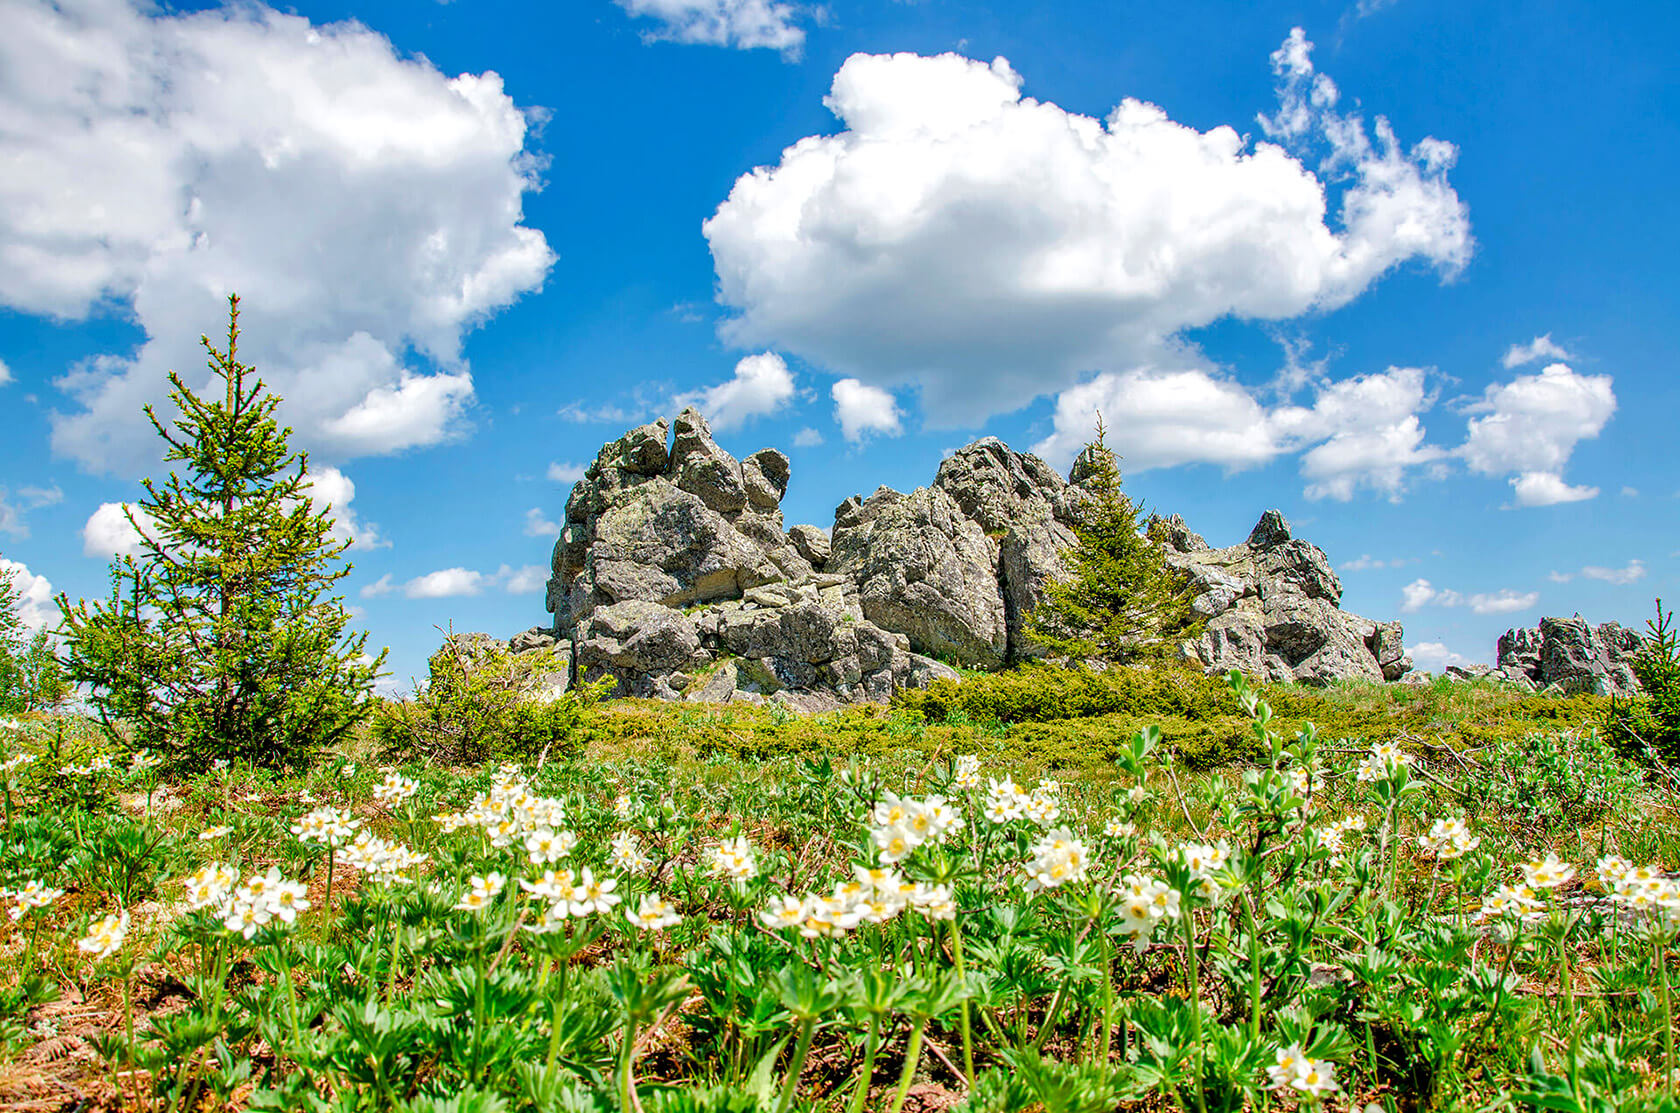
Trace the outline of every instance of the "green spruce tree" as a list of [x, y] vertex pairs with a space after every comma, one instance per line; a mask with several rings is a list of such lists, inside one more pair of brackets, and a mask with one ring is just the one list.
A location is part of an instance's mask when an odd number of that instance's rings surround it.
[[42, 629], [30, 633], [22, 617], [23, 595], [17, 586], [13, 568], [0, 564], [0, 714], [14, 714], [47, 709], [62, 701], [68, 692], [48, 631]]
[[1072, 477], [1083, 495], [1074, 531], [1078, 544], [1063, 554], [1072, 575], [1050, 584], [1044, 597], [1028, 617], [1028, 636], [1059, 657], [1124, 663], [1165, 657], [1178, 639], [1194, 635], [1197, 624], [1189, 603], [1193, 595], [1189, 576], [1167, 565], [1162, 547], [1141, 534], [1138, 508], [1123, 491], [1119, 462], [1106, 444], [1106, 429], [1099, 414], [1095, 436], [1076, 460]]
[[279, 427], [273, 414], [281, 401], [237, 358], [239, 300], [233, 296], [225, 351], [200, 338], [223, 397], [201, 398], [172, 371], [170, 396], [180, 415], [166, 427], [149, 405], [144, 413], [167, 445], [165, 464], [181, 463], [161, 484], [146, 479], [138, 508], [125, 510], [141, 539], [139, 553], [112, 562], [110, 600], [74, 604], [59, 596], [69, 676], [88, 688], [90, 702], [110, 733], [165, 756], [178, 767], [199, 768], [216, 758], [236, 758], [267, 766], [300, 766], [316, 751], [341, 739], [371, 711], [372, 685], [384, 660], [365, 656], [366, 633], [347, 634], [348, 612], [333, 588], [352, 568], [342, 557], [349, 541], [332, 539], [330, 509], [309, 499], [307, 457], [289, 450], [290, 429]]

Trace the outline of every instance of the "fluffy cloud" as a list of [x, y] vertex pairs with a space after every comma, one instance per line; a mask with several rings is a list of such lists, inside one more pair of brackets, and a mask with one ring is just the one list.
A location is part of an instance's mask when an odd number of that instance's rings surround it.
[[331, 507], [332, 519], [330, 536], [336, 540], [347, 540], [363, 548], [387, 547], [389, 543], [379, 533], [377, 525], [361, 522], [351, 504], [355, 496], [355, 486], [351, 479], [337, 468], [327, 466], [314, 469], [308, 474], [304, 490], [307, 497], [320, 508]]
[[1529, 344], [1513, 344], [1503, 356], [1502, 363], [1506, 369], [1522, 366], [1540, 359], [1565, 360], [1572, 358], [1569, 353], [1552, 341], [1549, 333], [1536, 337]]
[[[1187, 363], [1176, 338], [1185, 330], [1229, 316], [1276, 320], [1344, 304], [1389, 270], [1414, 258], [1453, 274], [1472, 252], [1467, 210], [1445, 178], [1456, 151], [1431, 139], [1406, 152], [1381, 118], [1371, 127], [1312, 94], [1311, 46], [1296, 32], [1277, 62], [1288, 125], [1252, 147], [1229, 125], [1202, 132], [1173, 121], [1158, 107], [1127, 98], [1102, 121], [1021, 95], [1022, 79], [1001, 57], [988, 64], [958, 56], [854, 55], [840, 68], [825, 103], [844, 124], [837, 135], [808, 137], [783, 151], [779, 163], [741, 176], [704, 228], [714, 258], [720, 301], [737, 314], [722, 327], [726, 338], [744, 346], [776, 346], [873, 387], [919, 386], [922, 411], [935, 426], [967, 426], [1073, 384], [1092, 368], [1159, 379]], [[1239, 437], [1226, 454], [1265, 454]], [[1322, 180], [1301, 159], [1323, 151]]]
[[754, 418], [769, 416], [781, 409], [793, 398], [795, 391], [793, 378], [782, 357], [774, 353], [767, 352], [745, 357], [738, 362], [731, 379], [702, 390], [678, 395], [673, 400], [673, 407], [677, 409], [692, 405], [700, 409], [715, 430], [724, 431], [737, 428]]
[[794, 436], [793, 441], [794, 446], [802, 448], [821, 446], [824, 442], [824, 438], [818, 430], [810, 427], [801, 428]]
[[11, 574], [12, 583], [19, 596], [18, 616], [25, 628], [31, 631], [39, 630], [57, 623], [59, 612], [53, 601], [54, 592], [51, 584], [46, 577], [32, 573], [24, 563], [0, 557], [0, 569]]
[[509, 594], [529, 594], [543, 590], [550, 572], [543, 565], [529, 565], [516, 568], [503, 563], [494, 574], [460, 567], [453, 567], [434, 571], [397, 584], [389, 573], [361, 589], [361, 597], [370, 598], [399, 592], [408, 599], [431, 599], [480, 595], [487, 591], [501, 590]]
[[550, 462], [546, 471], [546, 478], [553, 482], [565, 484], [574, 484], [581, 480], [586, 469], [583, 465], [567, 462]]
[[153, 527], [149, 515], [142, 509], [121, 503], [104, 503], [87, 519], [82, 531], [84, 555], [105, 559], [118, 556], [135, 555], [140, 552], [142, 537], [128, 517], [131, 510], [136, 522], [150, 534]]
[[76, 319], [116, 303], [131, 313], [147, 338], [134, 356], [103, 355], [74, 368], [58, 382], [79, 407], [54, 419], [53, 447], [90, 468], [135, 473], [156, 460], [157, 438], [138, 416], [141, 404], [162, 400], [164, 371], [177, 368], [195, 388], [206, 383], [196, 337], [217, 332], [229, 290], [245, 296], [241, 354], [286, 401], [284, 417], [307, 446], [343, 457], [433, 443], [449, 435], [472, 396], [471, 376], [459, 358], [464, 332], [541, 283], [555, 257], [541, 233], [522, 225], [522, 199], [539, 169], [524, 148], [527, 122], [494, 73], [447, 77], [423, 58], [399, 54], [385, 38], [353, 22], [321, 26], [253, 3], [180, 14], [127, 0], [9, 0], [0, 55], [0, 284], [0, 305], [25, 313]]
[[2, 360], [0, 360], [0, 386], [7, 385], [13, 381], [13, 375], [7, 364]]
[[531, 537], [552, 538], [557, 538], [561, 532], [561, 528], [559, 524], [547, 518], [541, 508], [533, 507], [527, 511], [525, 517], [524, 534]]
[[1468, 606], [1475, 614], [1503, 614], [1532, 608], [1539, 600], [1539, 592], [1521, 593], [1509, 588], [1490, 593], [1478, 593], [1467, 596], [1450, 589], [1436, 589], [1428, 579], [1420, 578], [1403, 587], [1401, 611], [1411, 613], [1427, 605], [1443, 607], [1457, 607]]
[[892, 437], [902, 432], [901, 415], [894, 398], [888, 391], [865, 384], [856, 379], [847, 378], [835, 382], [830, 390], [835, 406], [835, 417], [847, 441], [858, 443], [871, 433], [881, 433]]
[[1368, 487], [1393, 499], [1402, 494], [1409, 469], [1444, 458], [1445, 451], [1424, 444], [1425, 430], [1417, 414], [1435, 403], [1423, 370], [1403, 367], [1318, 385], [1311, 406], [1284, 404], [1267, 408], [1250, 389], [1205, 367], [1174, 370], [1148, 369], [1102, 374], [1059, 395], [1053, 417], [1055, 432], [1035, 445], [1035, 452], [1058, 465], [1066, 464], [1090, 438], [1099, 412], [1110, 429], [1109, 444], [1118, 451], [1128, 472], [1191, 463], [1213, 463], [1232, 471], [1263, 464], [1284, 453], [1305, 450], [1300, 466], [1308, 497], [1348, 501], [1360, 487]]
[[768, 0], [616, 0], [631, 16], [657, 19], [661, 26], [645, 34], [648, 39], [722, 46], [744, 49], [768, 48], [796, 57], [803, 44], [806, 32], [795, 23], [801, 12], [797, 6]]
[[1581, 440], [1597, 436], [1617, 408], [1610, 375], [1580, 375], [1563, 363], [1552, 363], [1535, 375], [1520, 375], [1508, 383], [1489, 385], [1480, 399], [1465, 410], [1472, 416], [1466, 441], [1458, 451], [1472, 470], [1486, 475], [1509, 475], [1517, 506], [1540, 506], [1592, 498], [1598, 494], [1597, 487], [1571, 486], [1561, 476], [1574, 446]]
[[1466, 665], [1471, 663], [1471, 659], [1448, 648], [1443, 642], [1422, 642], [1415, 645], [1407, 647], [1406, 651], [1413, 659], [1415, 667], [1423, 671], [1440, 672], [1450, 665]]

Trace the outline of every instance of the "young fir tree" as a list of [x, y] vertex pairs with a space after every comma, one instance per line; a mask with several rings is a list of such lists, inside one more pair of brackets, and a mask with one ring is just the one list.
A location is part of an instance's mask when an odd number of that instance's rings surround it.
[[15, 580], [14, 570], [0, 563], [0, 714], [12, 714], [45, 709], [62, 701], [68, 691], [48, 633], [41, 629], [30, 635], [21, 615], [23, 599]]
[[70, 678], [88, 686], [90, 701], [108, 730], [191, 769], [217, 758], [237, 758], [266, 766], [294, 766], [341, 738], [371, 711], [371, 688], [384, 659], [364, 656], [367, 633], [346, 634], [348, 614], [333, 586], [352, 569], [341, 557], [350, 542], [331, 538], [331, 510], [309, 500], [306, 457], [287, 448], [291, 429], [279, 427], [273, 415], [280, 401], [237, 358], [239, 301], [229, 297], [230, 318], [226, 351], [201, 338], [223, 398], [200, 397], [174, 371], [168, 375], [179, 417], [166, 427], [148, 405], [144, 413], [167, 445], [164, 461], [184, 464], [161, 484], [146, 479], [138, 509], [124, 508], [141, 541], [139, 553], [112, 562], [112, 597], [92, 604], [59, 597]]
[[1120, 467], [1105, 442], [1106, 430], [1099, 415], [1095, 437], [1078, 456], [1072, 476], [1084, 494], [1074, 531], [1079, 544], [1063, 554], [1072, 575], [1052, 583], [1028, 619], [1028, 635], [1054, 654], [1077, 660], [1096, 659], [1118, 663], [1163, 657], [1178, 639], [1194, 635], [1197, 625], [1189, 604], [1193, 593], [1188, 575], [1167, 565], [1162, 548], [1139, 533], [1139, 509], [1123, 491]]

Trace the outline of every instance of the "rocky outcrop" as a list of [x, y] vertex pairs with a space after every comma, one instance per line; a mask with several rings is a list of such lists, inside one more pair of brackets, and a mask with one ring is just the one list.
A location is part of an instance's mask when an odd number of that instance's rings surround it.
[[1294, 535], [1282, 512], [1267, 509], [1243, 544], [1212, 549], [1176, 515], [1150, 521], [1150, 535], [1166, 548], [1168, 564], [1189, 574], [1196, 592], [1191, 608], [1207, 620], [1201, 638], [1182, 647], [1185, 656], [1212, 671], [1238, 670], [1270, 680], [1324, 683], [1344, 677], [1393, 682], [1410, 670], [1412, 663], [1404, 650], [1399, 622], [1378, 622], [1340, 610], [1342, 586], [1323, 551]]
[[[1087, 479], [1103, 473], [1099, 460], [1082, 454], [1065, 480], [1041, 460], [986, 437], [948, 456], [930, 485], [904, 494], [886, 487], [842, 502], [828, 531], [809, 524], [784, 528], [780, 506], [791, 476], [788, 457], [770, 448], [737, 460], [716, 443], [703, 417], [693, 410], [631, 430], [602, 448], [568, 501], [546, 596], [554, 626], [517, 636], [512, 647], [563, 652], [575, 682], [614, 678], [618, 693], [671, 700], [778, 701], [805, 708], [887, 698], [895, 688], [955, 674], [947, 663], [992, 669], [1042, 652], [1028, 634], [1028, 617], [1066, 568]], [[1241, 669], [1268, 678], [1317, 682], [1345, 676], [1394, 679], [1409, 669], [1397, 623], [1377, 623], [1340, 611], [1341, 586], [1321, 550], [1294, 537], [1280, 512], [1268, 510], [1244, 544], [1213, 550], [1178, 517], [1151, 520], [1151, 535], [1196, 583], [1195, 609], [1208, 620], [1205, 635], [1185, 652], [1209, 670]]]
[[1081, 493], [1038, 458], [1014, 452], [990, 436], [960, 449], [943, 462], [932, 485], [904, 495], [884, 486], [867, 499], [850, 498], [837, 509], [828, 568], [857, 580], [866, 617], [885, 628], [905, 633], [915, 649], [973, 667], [992, 668], [1039, 653], [1025, 633], [1026, 619], [1052, 580], [1067, 573], [1062, 554], [1076, 542], [1071, 528]]
[[1510, 629], [1498, 640], [1495, 671], [1510, 680], [1542, 690], [1552, 689], [1565, 693], [1588, 692], [1603, 695], [1629, 695], [1641, 689], [1630, 663], [1643, 641], [1636, 632], [1611, 621], [1594, 627], [1578, 616], [1570, 618], [1546, 617], [1535, 627]]
[[832, 560], [829, 536], [813, 525], [784, 530], [780, 507], [791, 473], [787, 456], [767, 448], [738, 461], [717, 445], [703, 416], [689, 408], [671, 422], [651, 422], [604, 446], [568, 499], [565, 528], [555, 547], [547, 597], [555, 637], [571, 647], [577, 680], [615, 679], [617, 694], [668, 699], [756, 702], [770, 697], [805, 708], [889, 696], [895, 686], [916, 685], [953, 670], [912, 652], [909, 637], [883, 629], [869, 619], [855, 579], [823, 571]]

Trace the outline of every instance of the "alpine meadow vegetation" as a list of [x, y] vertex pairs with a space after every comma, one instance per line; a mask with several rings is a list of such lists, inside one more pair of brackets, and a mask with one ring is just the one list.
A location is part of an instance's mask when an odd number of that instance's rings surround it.
[[[231, 299], [226, 349], [203, 342], [224, 397], [204, 400], [172, 374], [176, 421], [153, 420], [175, 469], [128, 512], [141, 550], [114, 562], [109, 600], [61, 604], [66, 670], [92, 710], [50, 711], [40, 683], [0, 719], [0, 949], [0, 1105], [7, 1108], [442, 1113], [1105, 1113], [1396, 1113], [1420, 1110], [1680, 1113], [1675, 998], [1680, 929], [1680, 788], [1668, 767], [1615, 733], [1669, 715], [1677, 645], [1662, 604], [1638, 666], [1647, 703], [1525, 694], [1496, 682], [1308, 687], [1208, 676], [1160, 658], [1192, 625], [1183, 584], [1139, 527], [1100, 427], [1083, 461], [1087, 509], [1067, 584], [1050, 592], [1038, 631], [1057, 652], [1093, 667], [1042, 664], [897, 692], [892, 701], [800, 716], [786, 707], [607, 701], [608, 681], [533, 700], [533, 674], [567, 667], [560, 654], [512, 654], [493, 638], [448, 637], [409, 701], [372, 699], [377, 669], [334, 587], [349, 569], [270, 395], [237, 356], [238, 299]], [[0, 577], [0, 651], [22, 645], [10, 582]]]
[[166, 425], [148, 404], [144, 413], [165, 444], [164, 463], [182, 465], [161, 482], [143, 481], [144, 497], [124, 511], [139, 540], [139, 552], [112, 560], [110, 598], [92, 602], [59, 596], [67, 676], [88, 691], [88, 701], [113, 739], [159, 756], [173, 767], [203, 768], [220, 757], [270, 766], [296, 765], [345, 736], [370, 713], [372, 685], [385, 658], [366, 655], [366, 633], [347, 633], [348, 612], [334, 588], [352, 567], [342, 559], [350, 539], [333, 537], [332, 509], [310, 498], [307, 458], [287, 447], [291, 432], [274, 419], [280, 401], [237, 356], [239, 299], [230, 295], [226, 349], [202, 339], [213, 381], [224, 387], [222, 397], [201, 397], [172, 371], [170, 398], [179, 415]]
[[[636, 701], [582, 706], [572, 744], [514, 763], [449, 765], [416, 753], [390, 766], [368, 736], [295, 773], [233, 760], [167, 775], [146, 755], [64, 717], [0, 721], [7, 813], [0, 863], [14, 956], [0, 979], [0, 1102], [45, 1092], [94, 1106], [148, 1109], [663, 1111], [978, 1111], [1483, 1109], [1668, 1110], [1675, 1108], [1674, 976], [1680, 901], [1675, 792], [1573, 728], [1529, 739], [1550, 746], [1544, 777], [1522, 783], [1522, 750], [1456, 745], [1415, 734], [1373, 743], [1283, 724], [1271, 701], [1307, 699], [1289, 685], [1258, 689], [1233, 673], [1224, 694], [1249, 736], [1242, 759], [1205, 772], [1184, 768], [1159, 730], [1141, 728], [1089, 763], [1057, 770], [1035, 746], [1014, 747], [1019, 725], [872, 707], [800, 719], [757, 708], [680, 708]], [[1536, 821], [1522, 793], [1567, 788], [1585, 764], [1616, 782]], [[749, 738], [806, 729], [800, 751], [764, 750]], [[1455, 713], [1452, 695], [1418, 693], [1431, 716]]]

